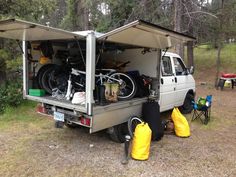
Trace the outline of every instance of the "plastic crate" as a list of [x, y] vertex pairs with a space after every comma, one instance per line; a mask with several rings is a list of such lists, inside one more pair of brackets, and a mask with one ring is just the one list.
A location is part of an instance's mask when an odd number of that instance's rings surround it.
[[41, 97], [45, 95], [45, 90], [41, 89], [29, 89], [29, 95], [32, 96], [36, 96]]

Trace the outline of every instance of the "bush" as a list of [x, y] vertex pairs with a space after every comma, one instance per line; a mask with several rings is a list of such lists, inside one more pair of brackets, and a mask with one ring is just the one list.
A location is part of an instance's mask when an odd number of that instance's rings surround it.
[[0, 87], [0, 113], [3, 113], [5, 109], [6, 105], [5, 106], [6, 93], [6, 89], [5, 85], [2, 84]]
[[0, 113], [3, 113], [5, 109], [7, 106], [16, 107], [21, 104], [23, 100], [22, 85], [22, 81], [18, 80], [10, 80], [12, 81], [8, 81], [4, 84], [0, 86]]

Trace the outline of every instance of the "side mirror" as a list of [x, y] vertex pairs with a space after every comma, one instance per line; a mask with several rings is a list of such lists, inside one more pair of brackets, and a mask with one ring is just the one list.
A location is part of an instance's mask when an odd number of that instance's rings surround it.
[[194, 72], [194, 67], [192, 65], [189, 70], [189, 74], [190, 72], [191, 76]]

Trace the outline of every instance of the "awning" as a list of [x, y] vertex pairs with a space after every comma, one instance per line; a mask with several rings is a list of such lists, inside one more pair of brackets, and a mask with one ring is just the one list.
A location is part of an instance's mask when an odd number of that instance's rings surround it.
[[8, 20], [4, 20], [0, 21], [0, 37], [12, 39], [23, 40], [28, 41], [47, 40], [72, 39], [77, 38], [84, 38], [84, 36], [73, 33], [68, 31], [50, 27], [34, 23], [14, 19], [10, 19]]
[[192, 41], [196, 40], [195, 38], [187, 35], [170, 30], [157, 25], [152, 24], [141, 20], [137, 20], [121, 27], [104, 34], [97, 39], [100, 40], [106, 40], [106, 41], [119, 43], [137, 46], [163, 49], [168, 48], [180, 43], [185, 43], [188, 41]]

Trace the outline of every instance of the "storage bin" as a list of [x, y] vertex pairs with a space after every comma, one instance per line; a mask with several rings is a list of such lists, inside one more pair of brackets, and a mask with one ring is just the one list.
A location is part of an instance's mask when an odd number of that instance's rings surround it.
[[29, 89], [29, 95], [32, 96], [36, 96], [40, 97], [45, 95], [45, 90], [41, 89]]

